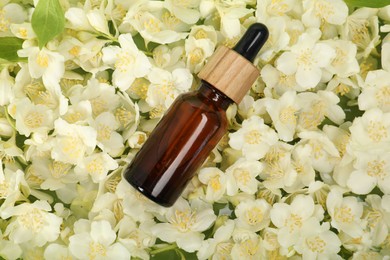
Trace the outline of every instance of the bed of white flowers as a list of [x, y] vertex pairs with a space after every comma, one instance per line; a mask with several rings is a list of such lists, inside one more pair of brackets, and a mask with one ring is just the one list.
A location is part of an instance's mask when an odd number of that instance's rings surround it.
[[[9, 259], [331, 259], [390, 259], [390, 33], [390, 2], [386, 0], [361, 1], [357, 0], [181, 0], [152, 1], [140, 0], [22, 0], [16, 1], [0, 0], [0, 258]], [[249, 25], [260, 21], [268, 26], [271, 36], [255, 60], [262, 74], [241, 103], [228, 108], [229, 131], [174, 206], [170, 208], [160, 207], [134, 191], [121, 175], [165, 111], [179, 94], [195, 89], [200, 82], [196, 75], [219, 45], [233, 46]]]

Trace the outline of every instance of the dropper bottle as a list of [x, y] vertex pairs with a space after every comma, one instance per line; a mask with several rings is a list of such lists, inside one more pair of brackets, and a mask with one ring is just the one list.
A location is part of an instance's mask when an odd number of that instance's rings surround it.
[[202, 82], [198, 90], [178, 96], [166, 113], [159, 122], [135, 157], [124, 172], [124, 177], [134, 188], [153, 201], [163, 206], [169, 207], [173, 205], [213, 149], [227, 131], [228, 125], [226, 114], [227, 108], [233, 103], [240, 103], [242, 99], [259, 75], [259, 71], [252, 63], [257, 54], [266, 41], [269, 34], [265, 25], [258, 23], [252, 24], [232, 50], [224, 46], [219, 47], [198, 75]]

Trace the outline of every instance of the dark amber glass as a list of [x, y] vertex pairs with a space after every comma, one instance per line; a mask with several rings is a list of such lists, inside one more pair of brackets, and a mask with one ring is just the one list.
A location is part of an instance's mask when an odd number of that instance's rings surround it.
[[152, 132], [129, 166], [125, 169], [124, 176], [127, 181], [139, 191], [150, 199], [163, 206], [171, 206], [177, 199], [196, 172], [225, 133], [228, 125], [226, 115], [226, 110], [233, 101], [216, 89], [207, 83], [203, 81], [199, 89], [193, 92], [180, 95], [174, 102]]

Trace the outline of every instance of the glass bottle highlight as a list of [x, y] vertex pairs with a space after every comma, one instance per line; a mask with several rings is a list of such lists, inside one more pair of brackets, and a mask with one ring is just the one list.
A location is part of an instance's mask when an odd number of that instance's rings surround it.
[[252, 63], [255, 57], [268, 38], [268, 30], [263, 24], [255, 23], [249, 27], [247, 31], [232, 50], [223, 46], [219, 47], [198, 75], [202, 82], [198, 90], [193, 92], [180, 95], [171, 106], [152, 132], [140, 150], [124, 172], [124, 178], [136, 189], [154, 202], [167, 207], [173, 205], [191, 179], [226, 132], [228, 125], [226, 114], [226, 110], [233, 102], [239, 103], [245, 95], [259, 75], [259, 71]]

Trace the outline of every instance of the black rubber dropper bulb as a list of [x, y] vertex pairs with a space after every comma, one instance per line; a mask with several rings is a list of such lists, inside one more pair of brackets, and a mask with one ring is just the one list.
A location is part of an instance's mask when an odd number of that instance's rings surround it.
[[265, 25], [260, 23], [254, 23], [248, 28], [246, 32], [236, 45], [232, 49], [250, 61], [253, 62], [257, 54], [260, 50], [267, 40], [269, 35], [269, 31]]

